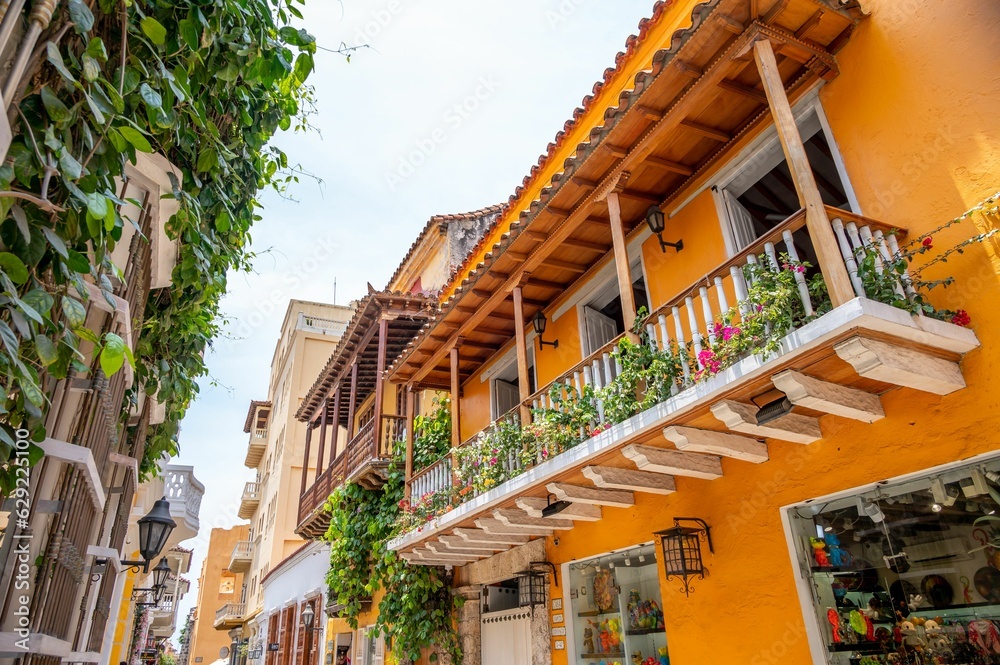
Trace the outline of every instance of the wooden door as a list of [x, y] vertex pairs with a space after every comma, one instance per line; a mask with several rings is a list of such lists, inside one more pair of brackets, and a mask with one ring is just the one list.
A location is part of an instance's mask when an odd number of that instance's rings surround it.
[[485, 614], [481, 618], [481, 665], [531, 665], [531, 642], [530, 611], [519, 608]]
[[722, 192], [737, 252], [748, 246], [756, 239], [756, 233], [754, 229], [754, 219], [746, 209], [729, 190], [724, 189]]

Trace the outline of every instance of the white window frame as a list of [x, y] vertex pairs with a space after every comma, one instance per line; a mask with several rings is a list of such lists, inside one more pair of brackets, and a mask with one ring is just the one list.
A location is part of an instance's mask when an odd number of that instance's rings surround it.
[[[620, 294], [614, 262], [610, 262], [610, 271], [602, 270], [587, 286], [581, 293], [579, 298], [574, 299], [578, 323], [579, 337], [581, 352], [588, 349], [588, 343], [586, 327], [585, 308], [600, 309], [604, 307]], [[632, 284], [641, 277], [646, 288], [647, 300], [649, 296], [649, 281], [646, 273], [644, 260], [640, 245], [637, 252], [629, 251], [630, 261], [630, 279]], [[606, 296], [613, 291], [613, 295], [602, 304], [599, 308], [591, 304], [600, 296]], [[596, 349], [591, 349], [589, 353], [593, 353]]]
[[828, 665], [825, 637], [826, 626], [821, 626], [816, 611], [811, 587], [812, 583], [799, 560], [799, 555], [796, 549], [796, 537], [791, 520], [795, 511], [832, 502], [859, 494], [873, 492], [881, 487], [914, 481], [978, 463], [995, 462], [1000, 456], [996, 450], [971, 457], [918, 471], [839, 491], [797, 503], [784, 506], [779, 509], [781, 522], [785, 537], [796, 589], [803, 618], [810, 652], [814, 665]]
[[[670, 218], [685, 207], [706, 189], [711, 190], [726, 249], [727, 256], [731, 257], [739, 251], [732, 233], [727, 210], [721, 192], [762, 154], [772, 150], [779, 141], [776, 127], [772, 124], [757, 137], [702, 187], [696, 190], [668, 213]], [[819, 96], [822, 85], [807, 93], [792, 109], [797, 124], [809, 114], [815, 113], [828, 145], [852, 212], [864, 214], [857, 197], [843, 160], [842, 155]]]

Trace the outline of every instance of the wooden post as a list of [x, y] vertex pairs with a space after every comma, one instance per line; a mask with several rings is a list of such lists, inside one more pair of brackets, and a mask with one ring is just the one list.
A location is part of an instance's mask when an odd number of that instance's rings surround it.
[[312, 421], [311, 420], [307, 422], [302, 473], [300, 493], [300, 497], [305, 494], [307, 487], [307, 479], [310, 453], [312, 429], [313, 429]]
[[[452, 447], [457, 448], [461, 443], [461, 424], [459, 348], [462, 342], [461, 337], [458, 342], [450, 351], [451, 379], [451, 407], [452, 429]], [[452, 485], [457, 487], [458, 471], [458, 456], [452, 453]]]
[[530, 396], [530, 386], [523, 305], [522, 288], [519, 284], [513, 290], [513, 298], [518, 379], [518, 385], [520, 405], [519, 410], [520, 421], [523, 427], [530, 423], [530, 409], [527, 403]]
[[339, 433], [339, 424], [340, 406], [342, 390], [342, 386], [339, 382], [335, 389], [334, 395], [333, 424], [332, 438], [328, 464], [327, 465], [328, 468], [332, 466], [338, 455]]
[[406, 436], [405, 469], [404, 499], [409, 502], [411, 495], [411, 490], [410, 483], [413, 473], [413, 452], [415, 434], [414, 427], [415, 400], [416, 396], [410, 384], [405, 387], [406, 392], [405, 417]]
[[811, 168], [805, 148], [791, 109], [770, 41], [763, 39], [754, 43], [754, 55], [775, 124], [801, 206], [805, 209], [807, 229], [814, 246], [833, 306], [840, 306], [855, 297], [854, 291]]
[[619, 196], [617, 192], [613, 191], [607, 195], [607, 202], [610, 218], [615, 263], [621, 298], [621, 304], [625, 330], [629, 337], [635, 341], [636, 337], [632, 332], [636, 316], [636, 310], [624, 229], [622, 223]]
[[328, 399], [324, 399], [321, 404], [322, 412], [320, 418], [320, 434], [315, 473], [315, 477], [317, 481], [322, 472], [322, 461], [324, 457], [326, 436], [327, 435], [328, 403]]
[[347, 430], [347, 444], [349, 445], [354, 437], [355, 429], [354, 425], [356, 404], [357, 390], [358, 362], [356, 358], [352, 364], [351, 373], [349, 404]]
[[389, 319], [382, 317], [379, 322], [377, 365], [375, 387], [374, 418], [374, 433], [376, 453], [376, 457], [383, 457], [388, 455], [388, 451], [383, 448], [383, 428], [384, 380], [388, 327]]

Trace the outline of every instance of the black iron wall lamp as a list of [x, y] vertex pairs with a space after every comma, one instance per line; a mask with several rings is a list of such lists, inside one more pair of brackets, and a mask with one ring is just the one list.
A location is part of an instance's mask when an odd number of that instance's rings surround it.
[[553, 584], [558, 588], [555, 566], [548, 561], [530, 562], [529, 568], [516, 573], [518, 585], [518, 605], [522, 608], [526, 607], [533, 608], [539, 605], [546, 605], [546, 575], [551, 574], [553, 578]]
[[133, 572], [137, 572], [141, 569], [144, 573], [148, 573], [151, 561], [160, 554], [176, 524], [170, 516], [170, 504], [164, 497], [155, 502], [153, 507], [149, 513], [138, 520], [139, 536], [139, 550], [142, 560], [137, 561], [121, 560], [122, 566], [133, 568]]
[[666, 247], [672, 247], [678, 252], [684, 248], [683, 239], [676, 242], [668, 242], [664, 240], [662, 235], [664, 231], [666, 218], [660, 207], [654, 205], [649, 208], [646, 215], [646, 222], [650, 229], [658, 238], [662, 252], [666, 252]]
[[154, 597], [153, 602], [139, 602], [135, 604], [138, 606], [155, 606], [159, 604], [166, 588], [166, 581], [170, 573], [172, 572], [165, 558], [161, 558], [158, 564], [153, 570], [153, 586], [149, 588], [132, 588], [132, 598], [135, 599], [141, 594], [152, 593]]
[[532, 326], [538, 338], [539, 346], [539, 350], [546, 345], [550, 345], [554, 348], [558, 348], [558, 340], [554, 340], [550, 342], [543, 341], [542, 336], [546, 330], [547, 320], [542, 310], [540, 308], [536, 313], [532, 320]]
[[[701, 542], [706, 540], [710, 553], [714, 553], [709, 526], [704, 520], [697, 518], [675, 517], [673, 528], [654, 533], [654, 536], [660, 539], [666, 576], [668, 581], [673, 577], [680, 577], [684, 583], [682, 589], [687, 596], [694, 590], [690, 585], [690, 578], [695, 577], [703, 580], [708, 573], [704, 564], [701, 551]], [[682, 526], [680, 522], [693, 522], [697, 527]]]

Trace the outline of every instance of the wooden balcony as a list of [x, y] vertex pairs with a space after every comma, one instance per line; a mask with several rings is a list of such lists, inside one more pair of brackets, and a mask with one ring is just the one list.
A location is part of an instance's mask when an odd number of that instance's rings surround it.
[[321, 538], [329, 524], [329, 517], [323, 509], [330, 494], [345, 481], [357, 483], [369, 489], [376, 489], [383, 486], [396, 443], [404, 437], [405, 421], [404, 416], [384, 415], [381, 419], [381, 428], [376, 428], [375, 418], [363, 425], [332, 464], [318, 475], [315, 481], [300, 497], [297, 533], [307, 538]]
[[256, 544], [254, 541], [243, 540], [245, 541], [238, 541], [234, 547], [231, 557], [228, 569], [234, 573], [245, 573], [249, 571], [252, 565], [253, 557]]
[[237, 515], [242, 519], [251, 519], [259, 506], [261, 490], [261, 483], [257, 482], [247, 482], [242, 493], [240, 507]]
[[241, 626], [246, 612], [246, 607], [245, 603], [228, 603], [217, 610], [214, 625], [215, 630], [229, 630]]
[[[529, 398], [529, 407], [559, 412], [570, 395], [589, 396], [596, 414], [591, 422], [580, 424], [579, 442], [562, 448], [545, 444], [545, 453], [530, 459], [518, 453], [496, 487], [455, 488], [448, 460], [442, 460], [414, 475], [410, 482], [414, 501], [427, 493], [465, 491], [465, 503], [391, 542], [390, 547], [415, 564], [462, 565], [560, 529], [572, 529], [575, 520], [600, 520], [602, 506], [632, 506], [635, 492], [666, 494], [675, 491], [675, 475], [707, 482], [722, 476], [721, 457], [757, 464], [768, 461], [767, 439], [807, 444], [823, 439], [822, 415], [871, 422], [884, 417], [880, 396], [889, 390], [908, 389], [944, 395], [965, 387], [958, 361], [980, 343], [971, 330], [867, 298], [856, 259], [870, 251], [888, 259], [897, 251], [896, 236], [883, 224], [832, 207], [826, 210], [856, 297], [832, 308], [806, 287], [807, 273], [793, 270], [803, 313], [801, 322], [781, 338], [773, 354], [746, 354], [724, 368], [711, 368], [700, 352], [714, 347], [721, 313], [745, 301], [749, 287], [744, 266], [767, 260], [777, 272], [780, 254], [804, 257], [812, 251], [801, 210], [651, 314], [644, 323], [644, 341], [656, 351], [676, 350], [683, 362], [677, 377], [664, 376], [658, 397], [643, 410], [617, 423], [607, 417], [600, 390], [616, 381], [623, 370], [612, 351], [618, 339], [588, 357]], [[759, 407], [788, 398], [787, 407], [772, 418], [757, 420]], [[556, 516], [542, 517], [549, 494], [571, 505]], [[896, 284], [899, 296], [907, 298], [908, 283], [902, 280]]]

